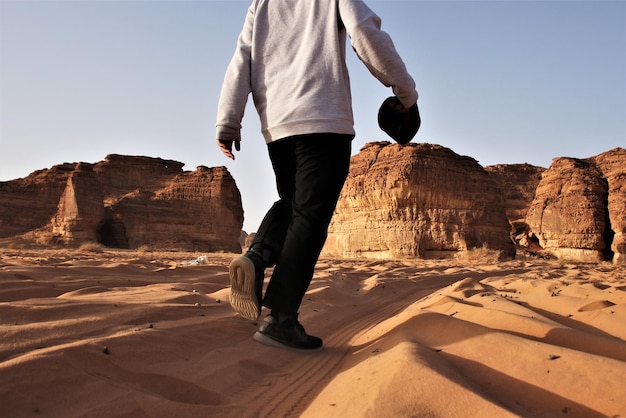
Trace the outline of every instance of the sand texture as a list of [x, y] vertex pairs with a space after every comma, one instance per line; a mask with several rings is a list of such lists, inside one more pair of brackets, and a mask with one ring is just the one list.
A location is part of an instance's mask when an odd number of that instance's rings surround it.
[[[299, 317], [308, 332], [325, 340], [323, 351], [307, 354], [267, 347], [251, 340], [257, 325], [236, 315], [229, 305], [228, 264], [234, 255], [189, 253], [0, 249], [0, 417], [346, 417], [626, 417], [626, 269], [612, 264], [580, 264], [533, 259], [484, 264], [445, 260], [370, 261], [321, 259]], [[205, 256], [198, 265], [184, 263]]]

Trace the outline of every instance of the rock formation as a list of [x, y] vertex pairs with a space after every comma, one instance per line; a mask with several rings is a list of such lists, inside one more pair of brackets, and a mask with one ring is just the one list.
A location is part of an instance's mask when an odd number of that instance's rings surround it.
[[36, 171], [24, 178], [0, 183], [0, 238], [18, 236], [48, 226], [57, 211], [60, 197], [66, 187], [67, 181], [76, 164], [65, 163], [48, 169]]
[[527, 164], [499, 164], [501, 165], [488, 166], [484, 168], [496, 182], [500, 193], [504, 200], [506, 215], [511, 225], [511, 239], [521, 247], [532, 252], [540, 251], [541, 249], [536, 240], [530, 239], [530, 229], [526, 221], [526, 217], [529, 209], [533, 201], [537, 187], [541, 179], [542, 173], [547, 169]]
[[340, 197], [323, 254], [331, 256], [378, 258], [439, 257], [486, 245], [489, 249], [500, 250], [504, 259], [513, 257], [515, 249], [509, 235], [510, 228], [497, 184], [474, 159], [457, 155], [449, 149], [436, 145], [414, 143], [404, 146], [382, 142], [366, 144], [351, 160], [351, 171]]
[[529, 208], [534, 198], [535, 191], [541, 179], [541, 175], [547, 169], [527, 164], [501, 164], [485, 167], [485, 169], [492, 177], [496, 177], [499, 188], [503, 198], [507, 217], [511, 223], [518, 222], [524, 222]]
[[617, 148], [588, 159], [556, 158], [548, 169], [527, 164], [498, 165], [481, 168], [473, 158], [459, 156], [450, 150], [437, 145], [413, 144], [403, 147], [385, 142], [367, 144], [351, 161], [351, 171], [341, 195], [323, 254], [333, 256], [381, 258], [424, 257], [440, 257], [449, 253], [486, 245], [501, 252], [505, 258], [514, 254], [513, 245], [534, 254], [587, 262], [607, 260], [622, 264], [626, 258], [626, 150]]
[[42, 243], [77, 245], [86, 242], [99, 242], [108, 246], [122, 248], [137, 248], [143, 245], [153, 248], [171, 248], [208, 251], [242, 251], [238, 241], [243, 222], [243, 212], [240, 194], [232, 177], [225, 167], [208, 168], [201, 166], [191, 173], [182, 171], [183, 163], [156, 158], [110, 155], [97, 164], [76, 163], [56, 166], [49, 170], [40, 170], [23, 179], [0, 183], [1, 219], [0, 238], [19, 236]]
[[535, 197], [529, 209], [526, 220], [532, 235], [537, 239], [541, 247], [561, 258], [592, 262], [609, 259], [617, 263], [624, 263], [626, 248], [624, 233], [626, 229], [626, 149], [617, 148], [600, 155], [586, 159], [564, 158], [555, 158], [549, 169], [544, 172], [535, 193]]
[[[411, 143], [404, 147], [386, 142], [367, 143], [351, 161], [351, 170], [339, 200], [323, 252], [324, 256], [378, 258], [446, 257], [461, 251], [484, 246], [501, 252], [502, 258], [512, 258], [517, 248], [531, 253], [580, 261], [610, 260], [620, 264], [626, 264], [626, 150], [620, 147], [587, 159], [556, 158], [548, 169], [527, 164], [481, 166], [474, 160], [437, 145]], [[249, 245], [255, 234], [242, 232], [243, 212], [240, 194], [233, 178], [225, 167], [198, 167], [194, 172], [183, 171], [183, 163], [156, 158], [110, 155], [97, 164], [66, 163], [35, 172], [25, 178], [0, 183], [0, 240], [77, 246], [85, 242], [99, 242], [109, 247], [132, 248], [139, 247], [240, 252]]]
[[613, 262], [617, 264], [626, 264], [626, 149], [621, 148], [617, 148], [591, 158], [591, 159], [602, 173], [607, 182], [608, 190], [607, 206], [608, 212], [608, 223], [605, 229], [604, 239], [607, 244], [608, 255], [613, 257]]

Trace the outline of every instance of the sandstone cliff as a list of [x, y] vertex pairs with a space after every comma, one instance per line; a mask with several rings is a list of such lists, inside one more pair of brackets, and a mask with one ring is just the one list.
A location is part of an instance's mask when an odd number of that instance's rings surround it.
[[504, 199], [504, 204], [507, 217], [511, 226], [511, 238], [516, 244], [519, 250], [523, 250], [532, 254], [535, 254], [542, 251], [537, 239], [532, 239], [530, 229], [526, 221], [526, 216], [534, 198], [536, 189], [541, 179], [542, 173], [547, 169], [527, 164], [502, 164], [500, 165], [488, 166], [484, 168], [496, 182], [498, 186], [498, 191]]
[[[549, 169], [522, 164], [481, 167], [473, 158], [460, 156], [440, 145], [410, 144], [404, 147], [386, 142], [369, 143], [351, 160], [351, 171], [341, 195], [323, 254], [327, 256], [383, 258], [442, 257], [483, 245], [501, 251], [503, 258], [511, 258], [517, 248], [531, 253], [583, 261], [611, 260], [620, 264], [626, 263], [626, 150], [618, 148], [588, 159], [556, 158]], [[253, 236], [242, 233], [243, 213], [240, 195], [234, 180], [225, 167], [198, 167], [194, 172], [183, 171], [183, 163], [155, 158], [111, 155], [97, 164], [66, 163], [35, 172], [25, 178], [0, 183], [0, 237], [5, 243], [19, 240], [44, 244], [76, 245], [94, 241], [111, 247], [130, 248], [140, 247], [240, 252], [242, 243], [247, 247]]]
[[333, 256], [383, 258], [396, 257], [436, 257], [484, 245], [502, 251], [504, 258], [513, 255], [512, 243], [529, 253], [587, 262], [607, 260], [622, 264], [626, 259], [626, 151], [620, 147], [587, 159], [555, 158], [549, 169], [526, 164], [498, 165], [481, 168], [473, 158], [459, 156], [450, 150], [437, 145], [413, 144], [403, 147], [385, 142], [367, 144], [352, 160], [351, 169], [329, 230], [329, 236], [323, 254]]
[[459, 156], [449, 149], [436, 145], [412, 143], [406, 146], [380, 142], [367, 144], [351, 160], [351, 171], [343, 190], [329, 230], [329, 236], [323, 254], [330, 256], [385, 258], [420, 257], [424, 258], [444, 256], [485, 245], [492, 249], [501, 251], [504, 258], [514, 257], [515, 247], [509, 236], [510, 226], [506, 217], [504, 203], [497, 184], [483, 168], [472, 158]]
[[626, 149], [617, 148], [600, 155], [586, 159], [564, 158], [555, 158], [549, 169], [544, 172], [538, 185], [526, 219], [531, 235], [535, 237], [542, 248], [549, 251], [558, 257], [593, 262], [607, 259], [620, 264], [625, 262], [626, 246], [624, 235], [626, 228]]
[[510, 223], [514, 225], [518, 224], [523, 227], [528, 210], [534, 198], [535, 191], [541, 179], [542, 173], [547, 169], [527, 164], [501, 164], [485, 167], [485, 169], [496, 180], [499, 190], [504, 200], [505, 211]]
[[621, 148], [617, 148], [591, 158], [591, 159], [599, 169], [606, 180], [608, 189], [607, 206], [608, 214], [607, 225], [604, 236], [607, 243], [607, 253], [613, 257], [613, 262], [617, 264], [626, 264], [626, 149]]
[[60, 196], [65, 188], [68, 179], [76, 164], [65, 164], [34, 172], [25, 178], [0, 183], [0, 238], [10, 237], [20, 235], [32, 230], [42, 228], [49, 225], [50, 221], [56, 214]]
[[243, 211], [239, 191], [231, 175], [225, 167], [199, 167], [193, 172], [182, 171], [183, 163], [156, 158], [110, 155], [97, 164], [65, 164], [36, 172], [23, 179], [0, 183], [0, 238], [20, 236], [24, 240], [67, 245], [78, 245], [85, 242], [99, 242], [110, 247], [133, 248], [145, 245], [151, 248], [174, 248], [207, 251], [241, 251], [238, 241], [243, 222]]

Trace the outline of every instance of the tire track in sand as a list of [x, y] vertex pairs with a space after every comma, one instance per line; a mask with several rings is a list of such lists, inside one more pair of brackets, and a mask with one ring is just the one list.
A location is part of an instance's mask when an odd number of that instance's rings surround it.
[[356, 350], [349, 343], [356, 335], [399, 313], [408, 306], [434, 291], [457, 281], [459, 276], [451, 275], [447, 277], [439, 276], [434, 282], [431, 278], [417, 279], [410, 279], [418, 285], [416, 290], [403, 293], [396, 293], [391, 297], [387, 294], [372, 295], [367, 301], [367, 309], [358, 311], [348, 316], [334, 316], [327, 329], [336, 330], [325, 338], [325, 348], [319, 353], [303, 354], [297, 353], [296, 357], [292, 357], [289, 365], [282, 365], [290, 371], [280, 380], [260, 391], [255, 391], [251, 401], [258, 405], [261, 398], [264, 402], [253, 416], [268, 417], [279, 416], [284, 417], [299, 416], [340, 369], [343, 361]]

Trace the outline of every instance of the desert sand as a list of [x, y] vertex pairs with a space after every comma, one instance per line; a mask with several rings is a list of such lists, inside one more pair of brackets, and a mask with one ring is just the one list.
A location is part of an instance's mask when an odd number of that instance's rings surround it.
[[581, 264], [529, 258], [497, 263], [453, 260], [321, 260], [299, 316], [309, 333], [323, 337], [326, 347], [317, 353], [301, 353], [267, 347], [251, 340], [257, 325], [236, 315], [229, 305], [228, 265], [234, 254], [160, 252], [0, 249], [0, 417], [289, 417], [626, 417], [626, 269], [610, 264]]

